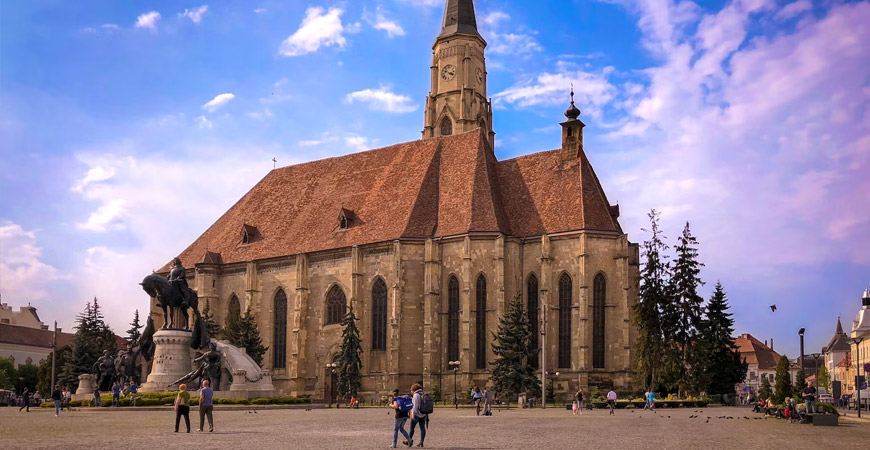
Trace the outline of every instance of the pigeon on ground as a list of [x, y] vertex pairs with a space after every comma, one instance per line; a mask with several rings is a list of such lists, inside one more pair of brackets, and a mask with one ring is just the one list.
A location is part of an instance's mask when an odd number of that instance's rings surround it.
[[745, 416], [744, 415], [744, 419], [749, 420], [749, 417]]
[[708, 417], [705, 423], [709, 423], [710, 419], [709, 417]]

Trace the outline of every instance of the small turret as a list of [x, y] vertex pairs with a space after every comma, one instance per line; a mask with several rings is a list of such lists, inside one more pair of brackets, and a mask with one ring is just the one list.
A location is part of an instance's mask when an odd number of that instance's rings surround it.
[[583, 153], [583, 131], [585, 124], [578, 119], [581, 113], [580, 109], [575, 106], [573, 84], [570, 93], [571, 99], [570, 106], [564, 113], [568, 120], [560, 124], [563, 128], [562, 137], [562, 161], [568, 161], [576, 159]]

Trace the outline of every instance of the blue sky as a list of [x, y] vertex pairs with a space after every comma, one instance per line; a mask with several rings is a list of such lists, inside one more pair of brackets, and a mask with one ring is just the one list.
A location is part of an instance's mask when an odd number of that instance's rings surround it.
[[[179, 252], [271, 169], [274, 156], [280, 166], [419, 139], [433, 44], [443, 12], [443, 0], [191, 2], [89, 2], [1, 0], [0, 15], [0, 292], [10, 305], [35, 304], [46, 322], [56, 318], [67, 328], [88, 299], [99, 296], [116, 331], [124, 331], [134, 308], [146, 309], [147, 299], [135, 283]], [[480, 33], [487, 41], [488, 86], [495, 103], [496, 155], [501, 159], [558, 147], [569, 83], [574, 83], [586, 127], [586, 149], [612, 202], [620, 202], [623, 226], [633, 241], [642, 241], [647, 210], [660, 209], [668, 237], [674, 238], [688, 219], [700, 242], [707, 293], [719, 278], [730, 295], [739, 331], [777, 340], [777, 349], [796, 355], [796, 329], [808, 327], [809, 348], [819, 349], [832, 335], [838, 315], [848, 329], [870, 277], [870, 50], [870, 6], [867, 2], [748, 0], [696, 2], [665, 0], [476, 1]], [[780, 309], [775, 315], [766, 306], [774, 302]]]

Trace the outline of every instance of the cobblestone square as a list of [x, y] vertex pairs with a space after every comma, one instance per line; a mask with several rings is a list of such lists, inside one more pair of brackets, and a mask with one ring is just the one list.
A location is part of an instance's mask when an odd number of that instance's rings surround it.
[[[440, 408], [433, 413], [426, 448], [522, 449], [528, 448], [698, 449], [811, 448], [864, 449], [870, 441], [870, 422], [842, 418], [840, 427], [817, 427], [789, 423], [783, 420], [765, 419], [743, 407], [727, 408], [720, 407], [701, 410], [697, 414], [691, 409], [660, 410], [656, 413], [620, 409], [612, 418], [606, 411], [594, 410], [576, 418], [564, 409], [495, 411], [493, 417], [476, 417], [473, 410]], [[198, 411], [191, 411], [192, 433], [173, 433], [174, 413], [169, 410], [132, 411], [82, 409], [54, 417], [53, 411], [43, 410], [19, 414], [16, 408], [0, 408], [0, 449], [62, 449], [182, 449], [201, 448], [230, 449], [387, 448], [392, 438], [393, 416], [387, 409], [367, 408], [357, 410], [341, 409], [230, 411], [215, 410], [215, 433], [197, 433]]]

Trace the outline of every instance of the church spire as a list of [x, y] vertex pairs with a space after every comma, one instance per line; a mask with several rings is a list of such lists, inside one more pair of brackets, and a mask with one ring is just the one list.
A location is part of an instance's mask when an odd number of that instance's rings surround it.
[[447, 0], [441, 33], [438, 37], [439, 39], [458, 34], [470, 35], [474, 36], [481, 37], [477, 28], [473, 0]]

